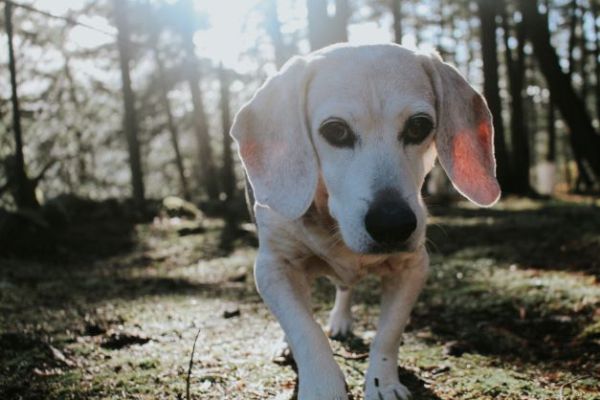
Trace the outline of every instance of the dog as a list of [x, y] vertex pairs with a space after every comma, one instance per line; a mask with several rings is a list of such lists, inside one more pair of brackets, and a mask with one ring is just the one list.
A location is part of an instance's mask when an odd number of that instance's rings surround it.
[[411, 393], [398, 379], [397, 364], [401, 336], [413, 306], [427, 278], [428, 256], [425, 247], [426, 209], [421, 194], [424, 178], [434, 165], [436, 156], [455, 187], [462, 195], [479, 206], [492, 206], [500, 197], [500, 188], [495, 176], [492, 118], [485, 100], [452, 65], [444, 63], [438, 55], [416, 52], [394, 44], [352, 46], [346, 44], [331, 46], [303, 57], [293, 57], [255, 93], [236, 115], [231, 130], [254, 197], [253, 208], [259, 239], [259, 245], [254, 272], [258, 291], [282, 327], [298, 368], [299, 379], [298, 398], [302, 400], [348, 399], [344, 376], [334, 359], [326, 334], [312, 316], [310, 301], [310, 284], [314, 277], [325, 275], [337, 285], [335, 303], [330, 315], [328, 330], [330, 337], [348, 335], [351, 330], [351, 288], [368, 273], [381, 276], [381, 311], [377, 332], [370, 346], [369, 365], [365, 379], [365, 398], [369, 400], [408, 399]]

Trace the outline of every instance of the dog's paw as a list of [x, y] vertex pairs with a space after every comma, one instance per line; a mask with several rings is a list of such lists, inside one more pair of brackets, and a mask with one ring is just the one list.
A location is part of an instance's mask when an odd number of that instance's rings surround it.
[[327, 329], [327, 333], [330, 338], [337, 340], [342, 340], [348, 338], [352, 333], [352, 318], [351, 314], [339, 311], [333, 310], [329, 318]]
[[316, 372], [309, 378], [305, 375], [300, 374], [298, 396], [298, 400], [348, 400], [347, 388], [341, 371], [339, 369], [336, 371], [330, 371], [326, 373], [322, 369], [320, 377]]
[[379, 381], [375, 377], [373, 382], [367, 384], [365, 395], [365, 400], [408, 400], [413, 398], [409, 390], [402, 384], [398, 381], [384, 386], [381, 386]]
[[287, 341], [284, 338], [274, 345], [272, 349], [271, 360], [276, 364], [283, 366], [291, 365], [295, 363], [294, 358], [289, 345]]

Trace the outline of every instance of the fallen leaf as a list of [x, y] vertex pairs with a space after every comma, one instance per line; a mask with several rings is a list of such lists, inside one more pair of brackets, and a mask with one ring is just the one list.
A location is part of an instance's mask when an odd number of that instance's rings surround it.
[[239, 317], [241, 314], [241, 312], [238, 307], [235, 309], [229, 310], [225, 310], [223, 313], [223, 318], [228, 319], [236, 317]]
[[137, 344], [142, 345], [150, 341], [151, 339], [144, 335], [120, 331], [116, 332], [112, 332], [101, 342], [101, 347], [114, 350]]

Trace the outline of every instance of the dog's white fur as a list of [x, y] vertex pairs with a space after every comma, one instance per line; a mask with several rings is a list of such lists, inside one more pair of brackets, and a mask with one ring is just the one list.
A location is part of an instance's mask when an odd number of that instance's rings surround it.
[[[281, 324], [298, 366], [300, 399], [347, 399], [344, 377], [334, 360], [326, 335], [313, 318], [310, 303], [310, 284], [313, 277], [326, 274], [339, 287], [329, 323], [329, 334], [347, 335], [351, 328], [351, 287], [369, 272], [382, 276], [381, 314], [376, 335], [371, 345], [365, 392], [365, 399], [406, 399], [410, 393], [399, 381], [397, 373], [398, 347], [411, 310], [427, 277], [428, 257], [424, 247], [426, 211], [420, 193], [425, 176], [432, 168], [436, 155], [457, 189], [476, 204], [487, 206], [495, 203], [501, 193], [496, 180], [490, 112], [483, 99], [454, 68], [444, 63], [435, 55], [419, 54], [396, 45], [362, 46], [336, 45], [304, 57], [296, 57], [289, 61], [278, 74], [271, 78], [237, 114], [232, 131], [256, 199], [254, 207], [260, 243], [255, 268], [256, 281], [259, 292]], [[370, 254], [374, 241], [365, 229], [365, 215], [377, 192], [387, 188], [398, 190], [417, 217], [417, 228], [407, 241], [405, 251], [388, 254]], [[332, 147], [318, 132], [320, 124], [332, 116], [345, 119], [359, 138], [353, 149]], [[434, 121], [435, 131], [419, 145], [405, 145], [399, 136], [406, 121], [415, 113], [427, 113]]]

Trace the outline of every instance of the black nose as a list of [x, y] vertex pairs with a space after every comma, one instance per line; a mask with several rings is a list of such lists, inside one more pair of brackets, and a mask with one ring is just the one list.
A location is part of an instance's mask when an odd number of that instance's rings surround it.
[[376, 242], [383, 245], [393, 245], [405, 242], [415, 230], [417, 225], [417, 220], [415, 214], [406, 203], [398, 196], [384, 196], [372, 204], [365, 218], [365, 226], [367, 231]]

